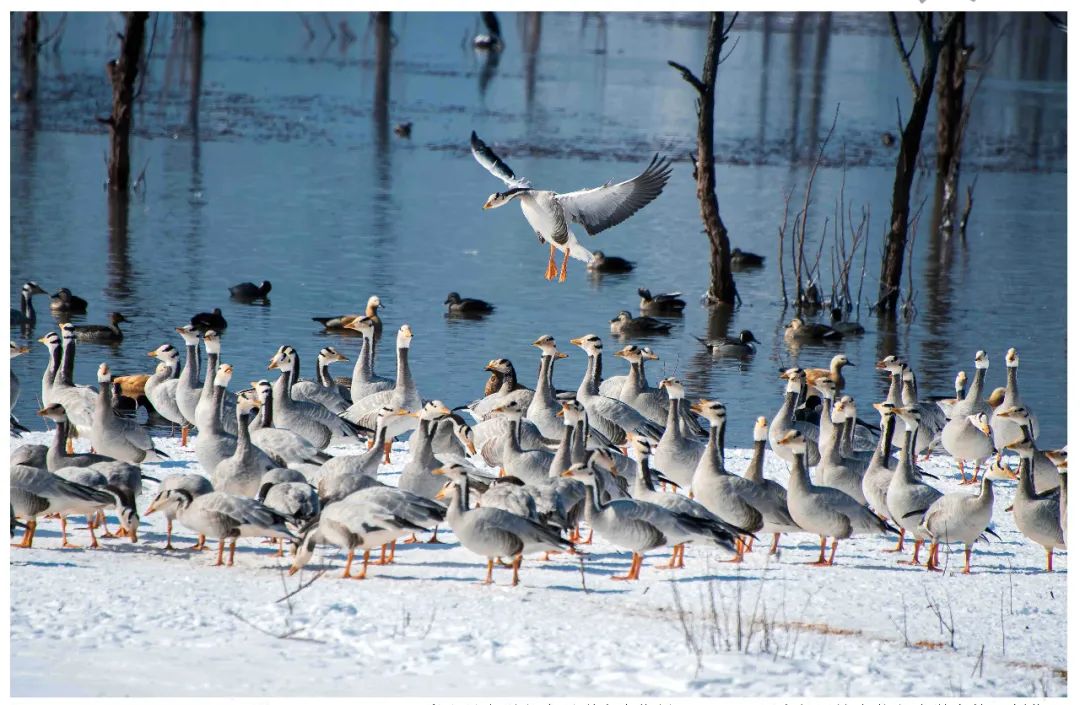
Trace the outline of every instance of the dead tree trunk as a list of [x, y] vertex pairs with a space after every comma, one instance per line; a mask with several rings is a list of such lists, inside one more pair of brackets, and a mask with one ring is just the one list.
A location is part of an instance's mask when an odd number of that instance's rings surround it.
[[23, 60], [27, 63], [35, 59], [38, 49], [38, 44], [40, 24], [39, 12], [25, 12], [23, 27], [19, 36], [18, 43], [23, 55]]
[[101, 120], [110, 126], [111, 145], [108, 169], [109, 190], [127, 192], [130, 174], [130, 152], [129, 143], [131, 129], [135, 82], [143, 48], [146, 22], [149, 12], [128, 12], [126, 16], [125, 32], [120, 36], [120, 56], [107, 63], [107, 69], [113, 92], [113, 104], [111, 117]]
[[878, 301], [874, 306], [879, 312], [895, 314], [901, 285], [907, 240], [910, 210], [910, 195], [923, 131], [934, 86], [941, 46], [950, 41], [956, 25], [956, 14], [949, 16], [939, 34], [935, 34], [932, 13], [918, 13], [919, 31], [923, 46], [924, 62], [920, 75], [917, 80], [910, 61], [910, 51], [905, 48], [895, 13], [889, 13], [890, 26], [913, 96], [913, 103], [909, 117], [902, 131], [896, 166], [892, 198], [892, 211], [883, 254]]
[[733, 14], [731, 21], [725, 26], [723, 13], [711, 13], [708, 41], [701, 78], [696, 77], [689, 69], [673, 61], [668, 61], [696, 91], [698, 95], [697, 112], [698, 116], [696, 165], [697, 195], [700, 203], [701, 215], [710, 244], [711, 281], [705, 300], [711, 305], [719, 304], [733, 305], [738, 297], [731, 266], [728, 233], [720, 215], [715, 189], [716, 183], [713, 142], [714, 122], [715, 87], [717, 69], [720, 62], [720, 53], [738, 13]]
[[22, 57], [22, 86], [14, 93], [14, 100], [19, 101], [25, 101], [27, 105], [27, 123], [30, 130], [36, 129], [38, 121], [38, 104], [37, 100], [38, 82], [38, 64], [40, 17], [38, 12], [27, 12], [18, 39], [18, 44]]
[[970, 48], [966, 46], [965, 18], [963, 13], [958, 13], [956, 28], [950, 40], [942, 46], [936, 90], [938, 102], [936, 180], [932, 226], [935, 231], [945, 234], [952, 234], [957, 202], [961, 151], [964, 131], [965, 95], [965, 84]]
[[191, 31], [192, 35], [191, 56], [191, 75], [189, 113], [189, 123], [194, 137], [198, 139], [199, 109], [201, 90], [205, 17], [203, 12], [191, 12]]
[[388, 109], [390, 85], [390, 73], [392, 42], [391, 25], [391, 12], [375, 12], [374, 17], [376, 48], [376, 60], [373, 114], [377, 141], [384, 143], [389, 140], [389, 114]]

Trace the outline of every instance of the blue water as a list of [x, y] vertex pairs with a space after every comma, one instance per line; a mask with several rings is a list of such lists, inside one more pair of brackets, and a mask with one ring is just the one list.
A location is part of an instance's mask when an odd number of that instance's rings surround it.
[[[103, 359], [119, 373], [150, 372], [149, 349], [181, 339], [171, 330], [196, 312], [220, 306], [229, 322], [222, 356], [236, 368], [235, 386], [267, 375], [266, 363], [279, 344], [295, 345], [310, 376], [318, 349], [330, 343], [353, 359], [358, 339], [325, 335], [310, 317], [360, 311], [370, 293], [382, 297], [388, 332], [407, 322], [412, 326], [414, 370], [422, 395], [457, 405], [481, 395], [489, 358], [510, 357], [528, 384], [535, 382], [537, 336], [550, 332], [571, 356], [556, 368], [558, 386], [576, 388], [585, 359], [567, 340], [592, 331], [605, 338], [608, 374], [622, 371], [607, 323], [621, 309], [637, 310], [637, 287], [682, 291], [690, 303], [670, 336], [648, 341], [662, 359], [647, 370], [653, 383], [669, 373], [685, 378], [691, 394], [721, 398], [729, 407], [731, 443], [748, 444], [754, 417], [776, 411], [780, 390], [775, 369], [793, 364], [822, 367], [839, 348], [857, 364], [847, 384], [867, 419], [887, 384], [871, 363], [894, 351], [912, 362], [924, 394], [951, 392], [953, 375], [984, 348], [993, 360], [988, 385], [1004, 384], [1004, 350], [1020, 349], [1022, 396], [1039, 414], [1045, 448], [1065, 442], [1065, 37], [1026, 15], [969, 17], [968, 40], [983, 49], [1006, 27], [974, 104], [961, 180], [978, 178], [967, 238], [935, 239], [928, 226], [933, 180], [933, 124], [928, 125], [913, 205], [925, 204], [913, 256], [915, 320], [881, 327], [864, 305], [876, 296], [881, 240], [890, 205], [894, 152], [882, 144], [881, 132], [897, 133], [896, 101], [905, 113], [911, 98], [882, 14], [806, 18], [743, 16], [733, 33], [740, 38], [720, 70], [717, 107], [718, 199], [733, 245], [768, 256], [765, 269], [736, 274], [742, 305], [728, 315], [698, 305], [708, 280], [707, 253], [687, 157], [696, 127], [691, 91], [665, 63], [669, 58], [699, 69], [706, 34], [698, 16], [606, 14], [604, 53], [595, 16], [543, 14], [536, 52], [527, 52], [529, 20], [500, 12], [507, 45], [481, 91], [485, 59], [462, 42], [479, 28], [478, 14], [395, 14], [387, 121], [374, 110], [375, 52], [366, 14], [342, 15], [358, 38], [350, 45], [330, 40], [320, 16], [306, 15], [317, 35], [311, 42], [297, 14], [208, 14], [197, 139], [188, 121], [187, 58], [174, 14], [158, 16], [153, 53], [136, 117], [133, 172], [145, 171], [145, 191], [132, 197], [126, 222], [109, 208], [103, 185], [107, 136], [91, 118], [109, 113], [110, 98], [102, 66], [116, 52], [117, 15], [70, 14], [59, 51], [41, 54], [36, 108], [12, 101], [10, 297], [16, 307], [21, 282], [33, 278], [50, 291], [65, 285], [91, 302], [86, 322], [104, 322], [108, 311], [121, 310], [130, 320], [122, 346], [80, 346], [76, 380], [88, 384]], [[543, 280], [546, 256], [516, 207], [481, 211], [486, 196], [503, 187], [468, 154], [468, 133], [474, 129], [535, 185], [566, 191], [635, 175], [657, 150], [679, 160], [663, 196], [630, 220], [586, 244], [637, 261], [631, 276], [591, 277], [574, 261], [565, 285]], [[801, 205], [810, 163], [840, 104], [836, 128], [817, 174], [807, 231], [812, 254], [829, 218], [821, 272], [827, 288], [834, 216], [842, 178], [846, 205], [871, 208], [871, 227], [863, 295], [865, 335], [835, 348], [788, 348], [781, 328], [793, 313], [780, 300], [776, 236], [786, 192], [794, 187], [792, 215]], [[713, 360], [691, 336], [737, 332], [748, 327], [763, 343], [751, 360]], [[45, 348], [32, 342], [33, 351], [11, 363], [24, 386], [15, 414], [32, 427]], [[447, 320], [441, 303], [449, 290], [490, 300], [498, 310], [484, 321]], [[270, 307], [229, 302], [227, 286], [265, 278], [274, 284]], [[51, 327], [46, 300], [37, 299], [40, 319], [29, 341]], [[412, 120], [412, 140], [395, 137], [388, 128]], [[392, 376], [389, 346], [383, 348], [379, 371]], [[22, 82], [21, 62], [12, 53], [12, 85]]]

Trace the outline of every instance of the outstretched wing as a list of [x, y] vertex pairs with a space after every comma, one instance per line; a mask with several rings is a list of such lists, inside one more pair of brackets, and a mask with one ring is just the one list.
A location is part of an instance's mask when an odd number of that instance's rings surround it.
[[526, 180], [518, 178], [510, 168], [478, 137], [474, 130], [471, 135], [471, 144], [472, 152], [477, 161], [487, 170], [505, 183], [509, 188], [528, 188], [531, 184]]
[[625, 220], [659, 196], [667, 182], [671, 172], [670, 162], [656, 154], [646, 170], [635, 178], [616, 184], [609, 184], [596, 188], [558, 195], [557, 199], [570, 219], [583, 226], [590, 235], [594, 235]]

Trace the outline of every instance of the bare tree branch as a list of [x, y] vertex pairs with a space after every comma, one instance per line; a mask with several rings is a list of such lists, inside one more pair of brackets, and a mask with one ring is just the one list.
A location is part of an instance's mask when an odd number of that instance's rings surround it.
[[667, 61], [668, 65], [675, 69], [681, 74], [683, 79], [690, 83], [700, 94], [704, 91], [705, 87], [701, 80], [694, 75], [691, 70], [684, 66], [673, 61]]
[[901, 59], [901, 63], [905, 71], [905, 74], [913, 94], [917, 96], [919, 89], [919, 85], [914, 73], [910, 58], [910, 54], [917, 42], [913, 42], [911, 52], [905, 48], [904, 41], [899, 28], [897, 17], [895, 12], [888, 12], [890, 31]]

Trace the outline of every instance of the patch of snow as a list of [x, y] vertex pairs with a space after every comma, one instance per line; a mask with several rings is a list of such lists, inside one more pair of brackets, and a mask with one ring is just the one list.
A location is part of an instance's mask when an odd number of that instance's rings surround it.
[[[818, 552], [816, 536], [784, 536], [779, 560], [765, 556], [769, 536], [762, 536], [742, 565], [721, 563], [721, 552], [690, 545], [682, 571], [659, 570], [668, 553], [651, 551], [637, 584], [609, 580], [628, 569], [630, 556], [597, 538], [582, 561], [569, 555], [525, 559], [520, 587], [509, 588], [509, 570], [496, 571], [496, 586], [481, 586], [485, 561], [454, 543], [452, 531], [439, 529], [448, 544], [398, 544], [396, 564], [369, 567], [367, 580], [341, 580], [344, 554], [326, 547], [295, 577], [284, 575], [291, 560], [258, 539], [240, 539], [235, 568], [211, 568], [215, 551], [191, 552], [194, 535], [174, 524], [175, 551], [164, 552], [165, 521], [157, 514], [144, 518], [137, 545], [124, 539], [104, 540], [101, 550], [61, 549], [57, 521], [40, 523], [33, 550], [11, 550], [11, 694], [17, 696], [365, 695], [710, 696], [1065, 696], [1067, 556], [1057, 555], [1054, 574], [1044, 574], [1045, 552], [1021, 536], [1005, 509], [1013, 499], [1014, 483], [996, 482], [994, 521], [1002, 540], [976, 546], [972, 576], [961, 575], [963, 551], [942, 548], [943, 575], [896, 563], [892, 538], [862, 537], [840, 543], [835, 568], [808, 567]], [[173, 439], [154, 439], [174, 459], [144, 467], [154, 477], [199, 470], [193, 453]], [[922, 464], [943, 479], [933, 483], [945, 491], [960, 490], [952, 460], [938, 456]], [[406, 458], [405, 444], [397, 443], [379, 479], [395, 483]], [[766, 475], [786, 483], [787, 467], [770, 453]], [[741, 473], [750, 452], [732, 448], [728, 467]], [[72, 518], [73, 542], [87, 544], [83, 520]], [[48, 433], [30, 433], [12, 443], [48, 443]], [[326, 573], [286, 601], [281, 598], [322, 571]], [[157, 490], [148, 482], [140, 509]]]

